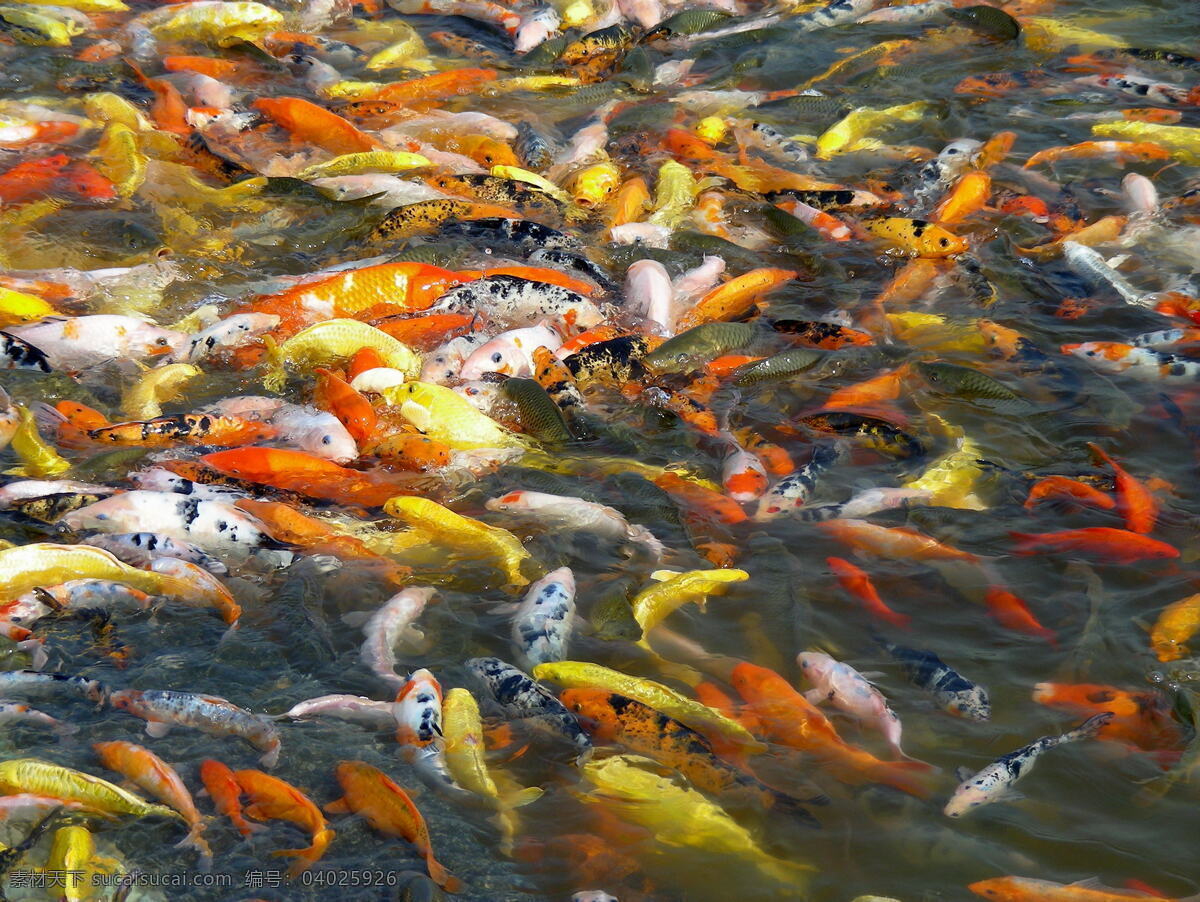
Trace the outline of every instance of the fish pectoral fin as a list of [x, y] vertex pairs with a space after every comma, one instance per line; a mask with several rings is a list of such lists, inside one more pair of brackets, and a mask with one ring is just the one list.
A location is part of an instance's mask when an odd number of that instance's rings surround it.
[[335, 814], [347, 814], [352, 812], [345, 798], [343, 797], [324, 804], [323, 809], [326, 813]]
[[510, 615], [516, 612], [520, 607], [520, 603], [516, 602], [505, 602], [488, 609], [489, 614], [504, 616]]
[[527, 787], [506, 796], [505, 801], [508, 806], [512, 808], [519, 808], [532, 803], [541, 797], [545, 792], [539, 787]]
[[976, 773], [969, 768], [964, 766], [955, 768], [954, 773], [955, 778], [961, 783], [970, 779]]
[[154, 721], [147, 721], [145, 728], [146, 734], [152, 738], [161, 738], [167, 735], [171, 729], [171, 725], [167, 723]]

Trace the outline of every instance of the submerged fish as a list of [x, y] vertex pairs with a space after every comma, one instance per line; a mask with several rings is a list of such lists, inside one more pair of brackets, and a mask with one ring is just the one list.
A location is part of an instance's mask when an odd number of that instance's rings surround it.
[[1093, 716], [1079, 726], [1061, 735], [1043, 737], [1015, 751], [1002, 756], [982, 770], [966, 779], [957, 787], [943, 811], [946, 816], [958, 817], [974, 809], [1001, 799], [1019, 779], [1025, 776], [1040, 755], [1060, 745], [1092, 737], [1115, 716], [1107, 712]]

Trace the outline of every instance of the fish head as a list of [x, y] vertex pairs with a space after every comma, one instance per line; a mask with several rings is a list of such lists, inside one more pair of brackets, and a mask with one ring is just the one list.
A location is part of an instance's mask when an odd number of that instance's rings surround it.
[[510, 336], [499, 336], [476, 349], [463, 363], [458, 375], [461, 379], [469, 381], [481, 378], [484, 373], [501, 373], [507, 375], [522, 375], [529, 371], [529, 358]]
[[947, 703], [947, 709], [951, 714], [975, 721], [986, 721], [990, 719], [990, 703], [985, 689], [980, 686], [972, 686], [971, 688], [954, 693], [954, 697]]
[[797, 655], [797, 663], [808, 680], [815, 685], [824, 682], [831, 674], [835, 663], [831, 657], [819, 652], [803, 652]]
[[723, 486], [731, 499], [740, 503], [746, 503], [758, 500], [767, 492], [769, 481], [764, 469], [756, 457], [748, 452], [740, 451], [729, 458], [723, 476]]
[[485, 508], [490, 511], [498, 512], [529, 509], [530, 505], [526, 497], [528, 493], [518, 490], [490, 499], [485, 502]]
[[777, 674], [765, 668], [743, 661], [734, 667], [730, 677], [730, 683], [743, 699], [748, 702], [769, 698], [768, 684], [772, 677], [779, 679]]
[[573, 571], [570, 567], [564, 566], [548, 573], [538, 582], [542, 585], [547, 586], [557, 585], [562, 587], [569, 594], [573, 595], [576, 590], [576, 582]]
[[180, 352], [190, 340], [190, 334], [162, 328], [151, 323], [138, 323], [130, 328], [127, 335], [128, 346], [132, 354], [144, 356], [158, 356], [166, 354], [174, 354]]
[[137, 690], [128, 689], [124, 690], [120, 690], [110, 693], [108, 697], [108, 702], [114, 709], [124, 711], [134, 714], [140, 709], [140, 702], [142, 693]]
[[[457, 386], [452, 391], [466, 399], [471, 405], [482, 413], [489, 414], [497, 402], [500, 392], [499, 385], [486, 379], [476, 379]], [[484, 376], [492, 375], [485, 372]]]
[[335, 419], [322, 417], [320, 424], [301, 433], [296, 440], [296, 444], [307, 453], [341, 464], [352, 462], [359, 456], [357, 445], [354, 439], [342, 424]]
[[1152, 648], [1159, 662], [1170, 662], [1183, 658], [1189, 654], [1189, 648], [1179, 640], [1169, 636], [1154, 634], [1151, 639]]
[[978, 780], [973, 779], [957, 788], [943, 810], [943, 814], [948, 817], [957, 818], [976, 808], [986, 804], [994, 799], [995, 792], [989, 793], [986, 787], [979, 784]]
[[435, 694], [440, 703], [442, 696], [441, 685], [431, 671], [425, 668], [421, 668], [412, 672], [404, 686], [399, 690], [395, 699], [395, 703], [401, 703], [411, 696], [415, 695], [426, 689]]
[[1023, 891], [1017, 882], [1019, 878], [1011, 877], [998, 877], [969, 884], [968, 889], [977, 895], [995, 902], [1022, 902], [1032, 897], [1027, 890]]
[[560, 700], [571, 713], [575, 715], [594, 741], [601, 742], [612, 741], [620, 730], [619, 707], [628, 703], [628, 699], [601, 689], [582, 688], [566, 689], [560, 694]]

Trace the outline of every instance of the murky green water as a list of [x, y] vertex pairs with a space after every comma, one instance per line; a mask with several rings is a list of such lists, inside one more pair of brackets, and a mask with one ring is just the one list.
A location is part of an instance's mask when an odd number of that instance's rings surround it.
[[[666, 624], [712, 654], [751, 660], [800, 683], [794, 655], [817, 646], [875, 678], [903, 721], [906, 752], [941, 769], [934, 798], [920, 801], [884, 787], [845, 787], [778, 748], [757, 762], [763, 774], [810, 780], [832, 797], [815, 832], [775, 813], [744, 821], [767, 852], [815, 865], [809, 899], [840, 902], [868, 892], [910, 902], [971, 899], [967, 883], [1009, 874], [1067, 883], [1093, 876], [1112, 888], [1136, 878], [1176, 898], [1199, 888], [1197, 787], [1184, 782], [1150, 805], [1136, 799], [1142, 782], [1162, 772], [1153, 759], [1101, 741], [1069, 745], [1045, 757], [1020, 787], [1025, 799], [992, 805], [953, 822], [940, 812], [962, 766], [974, 772], [1000, 755], [1078, 722], [1030, 701], [1033, 684], [1052, 680], [1144, 688], [1161, 667], [1149, 650], [1144, 625], [1196, 586], [1195, 444], [1159, 399], [1166, 392], [1195, 428], [1195, 388], [1102, 375], [1058, 351], [1061, 343], [1115, 339], [1169, 326], [1164, 317], [1089, 287], [1060, 260], [1035, 261], [1016, 250], [1048, 239], [1038, 224], [985, 211], [956, 225], [996, 287], [999, 301], [985, 310], [959, 288], [927, 292], [909, 308], [968, 323], [983, 315], [1026, 336], [1043, 355], [1009, 362], [970, 350], [927, 351], [900, 342], [812, 376], [740, 390], [727, 381], [708, 403], [737, 426], [775, 437], [803, 462], [811, 437], [778, 431], [834, 390], [901, 361], [932, 358], [984, 368], [1029, 402], [1018, 412], [943, 397], [914, 379], [897, 403], [930, 454], [903, 462], [861, 451], [821, 483], [820, 500], [840, 500], [866, 487], [903, 484], [951, 448], [932, 413], [962, 429], [998, 474], [979, 482], [984, 511], [920, 505], [871, 517], [883, 526], [907, 525], [988, 560], [1058, 639], [1057, 646], [1000, 627], [977, 601], [988, 582], [979, 570], [947, 572], [912, 561], [857, 557], [890, 605], [914, 618], [902, 643], [931, 650], [991, 693], [993, 717], [985, 724], [954, 719], [938, 709], [870, 639], [877, 625], [836, 584], [824, 559], [850, 553], [811, 524], [788, 518], [731, 527], [737, 565], [751, 575], [700, 611], [688, 605]], [[1092, 121], [1065, 117], [1148, 104], [1072, 83], [1066, 58], [1079, 50], [1038, 51], [1021, 42], [995, 42], [941, 19], [926, 24], [852, 26], [804, 34], [789, 19], [761, 34], [641, 50], [650, 64], [695, 58], [696, 90], [785, 91], [879, 41], [909, 41], [899, 64], [817, 84], [832, 110], [784, 99], [740, 111], [718, 105], [704, 111], [766, 123], [785, 135], [818, 135], [850, 109], [930, 101], [930, 114], [886, 131], [885, 145], [937, 152], [952, 139], [1016, 132], [1010, 164], [993, 170], [993, 187], [1044, 194], [1048, 175], [1066, 188], [1083, 222], [1123, 213], [1119, 170], [1108, 161], [1069, 161], [1030, 177], [1016, 167], [1033, 151], [1090, 139]], [[36, 222], [7, 229], [0, 260], [10, 270], [127, 266], [149, 261], [164, 247], [183, 275], [158, 296], [102, 298], [74, 312], [137, 312], [169, 324], [195, 308], [277, 288], [274, 279], [398, 250], [453, 268], [476, 268], [481, 258], [469, 245], [421, 238], [382, 248], [363, 239], [380, 214], [364, 203], [333, 203], [292, 179], [267, 184], [262, 211], [191, 207], [186, 221], [180, 196], [73, 205]], [[167, 688], [220, 695], [257, 712], [280, 713], [300, 700], [337, 692], [387, 699], [387, 689], [357, 661], [361, 634], [339, 618], [380, 604], [391, 592], [352, 561], [326, 574], [300, 563], [279, 571], [245, 570], [225, 580], [246, 611], [234, 635], [211, 612], [170, 605], [152, 614], [118, 613], [117, 633], [133, 652], [124, 667], [98, 653], [78, 623], [42, 627], [51, 669], [84, 674], [115, 688]], [[447, 480], [432, 495], [462, 513], [513, 530], [545, 569], [570, 564], [579, 584], [579, 614], [570, 657], [661, 680], [659, 665], [596, 611], [624, 586], [645, 585], [650, 571], [609, 543], [521, 528], [483, 508], [483, 500], [517, 487], [589, 496], [646, 526], [669, 547], [665, 567], [706, 567], [672, 500], [644, 478], [583, 463], [581, 476], [555, 477], [517, 466]], [[581, 874], [552, 852], [536, 862], [504, 858], [485, 810], [456, 806], [426, 789], [417, 796], [440, 860], [466, 883], [463, 900], [551, 900], [602, 887], [625, 901], [801, 898], [726, 857], [638, 840], [626, 850], [638, 873]], [[1156, 537], [1182, 550], [1181, 561], [1087, 566], [1068, 554], [1015, 557], [1007, 533], [1121, 525], [1116, 515], [1059, 506], [1022, 509], [1029, 481], [1017, 474], [1097, 474], [1085, 443], [1099, 442], [1139, 478], [1165, 480]], [[532, 120], [567, 140], [610, 98], [625, 104], [610, 123], [608, 149], [626, 175], [642, 175], [653, 188], [664, 128], [695, 125], [673, 88], [649, 89], [631, 64], [595, 87], [450, 98], [439, 106]], [[246, 842], [219, 816], [209, 828], [218, 873], [232, 875], [232, 888], [170, 891], [184, 899], [385, 899], [398, 890], [331, 885], [357, 869], [423, 870], [411, 845], [373, 833], [360, 819], [336, 819], [337, 840], [305, 882], [256, 888], [252, 873], [285, 866], [270, 851], [295, 846], [300, 833], [280, 823]], [[785, 307], [807, 320], [846, 310], [855, 326], [904, 261], [882, 255], [876, 242], [830, 243], [809, 229], [784, 239], [769, 230], [763, 246], [727, 249], [728, 272], [783, 265], [802, 274], [770, 296], [770, 315]], [[484, 569], [439, 550], [412, 582], [439, 584], [440, 600], [420, 618], [431, 650], [401, 663], [430, 668], [446, 687], [470, 685], [463, 661], [486, 654], [511, 660], [509, 615], [492, 609], [512, 599]], [[151, 741], [132, 717], [63, 700], [32, 703], [83, 728], [61, 743], [26, 727], [0, 734], [0, 756], [35, 756], [102, 774], [87, 743], [115, 738], [141, 742], [174, 765], [195, 792], [199, 761], [213, 756], [235, 767], [257, 766], [249, 745], [184, 729]], [[85, 64], [71, 58], [129, 15], [120, 13], [60, 49], [0, 44], [0, 117], [30, 102], [81, 116], [87, 89], [115, 90], [150, 110], [144, 91], [118, 61]], [[595, 408], [610, 430], [552, 453], [581, 461], [627, 457], [720, 480], [720, 454], [679, 418], [611, 395]], [[323, 803], [340, 795], [332, 771], [339, 759], [365, 759], [412, 789], [421, 785], [390, 734], [328, 720], [281, 724], [284, 757], [275, 773]], [[1021, 22], [1038, 15], [1108, 34], [1129, 45], [1195, 54], [1200, 44], [1200, 11], [1186, 0], [1142, 4], [1063, 2], [1011, 6]], [[533, 734], [531, 750], [502, 765], [522, 786], [541, 785], [546, 795], [520, 812], [523, 835], [530, 842], [596, 831], [569, 748]], [[1144, 291], [1181, 290], [1196, 269], [1194, 225], [1180, 214], [1103, 253], [1131, 255], [1124, 272]], [[182, 874], [194, 864], [171, 826], [135, 821], [92, 824], [106, 850], [149, 874]], [[111, 369], [98, 379], [6, 373], [2, 385], [22, 403], [75, 399], [114, 415], [136, 371]], [[819, 179], [860, 186], [871, 180], [902, 185], [920, 165], [886, 149], [796, 166]], [[701, 259], [678, 234], [669, 251], [613, 246], [595, 220], [569, 227], [618, 284], [629, 262], [651, 255], [676, 275]], [[212, 369], [167, 411], [185, 412], [233, 395], [261, 393], [261, 371]], [[954, 91], [968, 74], [1045, 72], [1027, 86], [989, 100]], [[259, 95], [315, 96], [287, 71], [263, 71], [237, 86], [242, 104]], [[1195, 166], [1134, 163], [1166, 200], [1196, 186]], [[7, 518], [2, 535], [12, 542], [56, 541], [56, 528]], [[725, 212], [760, 226], [761, 198], [729, 190]], [[1123, 68], [1193, 86], [1196, 70], [1133, 61]], [[1097, 305], [1079, 320], [1055, 316], [1062, 299], [1093, 296]], [[837, 717], [842, 736], [884, 755], [880, 739]], [[119, 484], [132, 464], [120, 460], [78, 476]], [[171, 51], [248, 59], [244, 51], [183, 43]], [[0, 149], [0, 169], [58, 149]], [[99, 132], [86, 128], [62, 151], [83, 159]], [[469, 22], [408, 16], [423, 35]], [[452, 56], [429, 40], [437, 66], [483, 65]], [[290, 381], [288, 399], [308, 397], [308, 375]], [[339, 66], [344, 77], [370, 79], [357, 62]], [[1181, 126], [1200, 126], [1196, 107], [1183, 107]]]

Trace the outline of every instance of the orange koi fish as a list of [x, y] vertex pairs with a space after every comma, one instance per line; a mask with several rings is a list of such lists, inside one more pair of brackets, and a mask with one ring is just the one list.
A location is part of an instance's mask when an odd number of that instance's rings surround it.
[[327, 813], [352, 813], [361, 815], [373, 828], [388, 835], [401, 837], [412, 844], [425, 859], [429, 874], [435, 883], [449, 893], [459, 892], [462, 888], [461, 880], [449, 873], [435, 858], [427, 826], [416, 805], [404, 790], [380, 770], [362, 761], [343, 761], [336, 767], [336, 775], [344, 793], [343, 797], [324, 806]]
[[383, 147], [378, 140], [368, 135], [340, 116], [309, 101], [294, 97], [258, 98], [251, 106], [286, 130], [299, 142], [318, 146], [332, 154], [343, 154], [372, 151]]
[[1050, 552], [1086, 555], [1106, 562], [1125, 563], [1147, 559], [1167, 559], [1179, 557], [1180, 551], [1169, 544], [1126, 530], [1107, 527], [1091, 527], [1040, 534], [1008, 533], [1018, 543], [1012, 553], [1024, 555]]
[[704, 323], [735, 319], [749, 311], [763, 296], [774, 288], [793, 279], [799, 274], [795, 271], [773, 268], [759, 268], [746, 273], [712, 290], [702, 297], [693, 308], [684, 313], [678, 321], [678, 331], [683, 331]]
[[1023, 505], [1026, 510], [1033, 510], [1043, 499], [1060, 500], [1068, 500], [1076, 504], [1093, 506], [1105, 510], [1112, 510], [1116, 505], [1116, 501], [1108, 494], [1079, 480], [1061, 476], [1050, 476], [1039, 480], [1031, 486], [1026, 500]]
[[1116, 494], [1116, 509], [1124, 519], [1129, 530], [1141, 534], [1149, 534], [1153, 529], [1157, 518], [1158, 504], [1149, 489], [1111, 458], [1104, 450], [1094, 443], [1088, 443], [1089, 449], [1109, 466], [1114, 471]]
[[979, 558], [975, 555], [953, 548], [917, 531], [901, 527], [884, 527], [867, 521], [855, 519], [836, 519], [814, 524], [820, 529], [834, 538], [858, 550], [888, 558], [900, 560], [935, 561], [958, 561], [978, 564]]
[[1023, 166], [1028, 168], [1045, 163], [1051, 163], [1064, 159], [1082, 159], [1113, 158], [1118, 165], [1123, 165], [1127, 162], [1166, 160], [1170, 158], [1170, 153], [1166, 148], [1151, 142], [1110, 141], [1088, 141], [1073, 145], [1047, 148], [1032, 155]]
[[836, 557], [827, 557], [826, 561], [843, 589], [860, 600], [868, 612], [878, 618], [899, 628], [906, 629], [910, 626], [911, 618], [892, 609], [881, 599], [866, 572], [847, 560]]
[[377, 508], [394, 495], [410, 493], [403, 480], [385, 473], [352, 470], [303, 452], [286, 449], [257, 447], [252, 446], [207, 454], [199, 458], [202, 464], [220, 473], [250, 482], [268, 485], [317, 498]]
[[371, 321], [372, 325], [389, 335], [416, 350], [428, 352], [452, 339], [469, 333], [476, 320], [475, 316], [467, 314], [443, 313], [414, 316], [399, 315]]
[[164, 69], [169, 72], [195, 72], [219, 80], [226, 80], [238, 72], [238, 65], [234, 61], [210, 57], [177, 55], [163, 57], [162, 62]]
[[957, 222], [984, 208], [991, 193], [991, 178], [987, 173], [980, 171], [974, 171], [963, 174], [949, 194], [935, 210], [932, 217], [935, 222], [944, 224]]
[[188, 836], [178, 845], [193, 848], [200, 854], [200, 870], [207, 871], [211, 866], [213, 852], [204, 838], [204, 823], [185, 784], [176, 771], [148, 749], [134, 743], [122, 741], [96, 742], [92, 746], [106, 768], [120, 773], [150, 795], [160, 800], [181, 814], [189, 826]]
[[[1065, 885], [1038, 879], [1013, 876], [1006, 876], [976, 882], [969, 885], [968, 889], [977, 895], [994, 902], [1129, 902], [1140, 899], [1152, 899], [1156, 897], [1137, 894], [1123, 889], [1111, 889], [1098, 885], [1080, 883]], [[1169, 900], [1163, 902], [1186, 902], [1181, 899]]]
[[832, 392], [823, 405], [825, 409], [835, 409], [856, 408], [872, 410], [885, 403], [899, 398], [903, 382], [909, 372], [907, 364], [894, 370], [888, 371], [861, 382], [838, 389]]
[[1178, 748], [1183, 740], [1183, 731], [1179, 723], [1171, 717], [1170, 707], [1165, 697], [1155, 691], [1126, 690], [1107, 685], [1042, 682], [1035, 684], [1032, 696], [1034, 702], [1076, 715], [1087, 716], [1106, 712], [1115, 715], [1097, 732], [1097, 738], [1127, 743], [1147, 751]]
[[409, 81], [394, 83], [386, 86], [364, 100], [406, 102], [430, 100], [438, 100], [457, 95], [474, 93], [489, 82], [496, 80], [499, 74], [497, 70], [478, 68], [464, 68], [420, 77]]
[[1022, 599], [1001, 586], [990, 586], [985, 595], [985, 602], [991, 615], [1003, 626], [1009, 629], [1038, 637], [1047, 641], [1052, 645], [1056, 645], [1056, 634], [1051, 630], [1043, 626]]
[[218, 812], [228, 818], [241, 835], [246, 836], [266, 829], [263, 825], [249, 822], [244, 818], [240, 801], [241, 789], [235, 778], [233, 771], [224, 764], [214, 759], [207, 759], [200, 764], [200, 776], [206, 791], [212, 799]]
[[913, 761], [882, 761], [864, 750], [848, 744], [841, 738], [825, 715], [809, 702], [782, 677], [773, 671], [743, 661], [734, 668], [731, 679], [733, 686], [759, 720], [765, 737], [780, 744], [804, 751], [839, 781], [852, 785], [880, 782], [920, 798], [926, 798], [933, 792], [929, 779], [934, 769], [926, 763]]
[[748, 519], [748, 515], [741, 505], [721, 493], [696, 484], [668, 471], [653, 480], [657, 486], [667, 492], [677, 503], [704, 518], [727, 524], [741, 523]]
[[247, 815], [259, 820], [272, 819], [286, 820], [309, 832], [313, 842], [308, 848], [275, 850], [271, 854], [276, 857], [294, 857], [298, 859], [288, 868], [288, 876], [294, 878], [317, 862], [335, 837], [335, 832], [328, 825], [319, 808], [304, 794], [287, 782], [258, 770], [249, 769], [234, 772], [233, 776], [242, 793], [252, 800], [245, 810]]
[[451, 462], [452, 450], [449, 445], [420, 434], [400, 432], [382, 438], [369, 448], [369, 452], [390, 465], [414, 472], [431, 472], [446, 466]]
[[374, 433], [377, 421], [375, 410], [363, 395], [350, 386], [346, 381], [328, 369], [318, 368], [313, 370], [319, 379], [314, 390], [314, 402], [317, 406], [334, 414], [343, 424], [356, 442], [366, 442]]
[[67, 189], [85, 199], [107, 200], [115, 197], [115, 186], [87, 163], [81, 162], [72, 163], [65, 154], [56, 154], [51, 156], [25, 161], [0, 174], [0, 204], [18, 204]]
[[309, 554], [328, 554], [344, 561], [355, 561], [368, 564], [378, 575], [397, 586], [405, 584], [411, 570], [371, 551], [359, 538], [332, 530], [325, 521], [305, 515], [288, 504], [244, 498], [234, 502], [235, 506], [256, 517], [265, 524], [270, 534], [279, 541], [297, 546]]
[[179, 444], [217, 446], [238, 446], [272, 438], [276, 433], [274, 428], [266, 424], [233, 416], [217, 416], [205, 414], [182, 414], [141, 421], [134, 421], [108, 425], [88, 431], [88, 437], [96, 442], [123, 446], [161, 447]]

